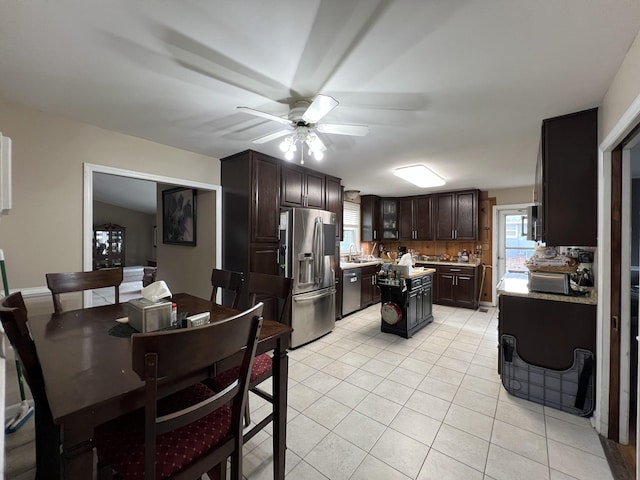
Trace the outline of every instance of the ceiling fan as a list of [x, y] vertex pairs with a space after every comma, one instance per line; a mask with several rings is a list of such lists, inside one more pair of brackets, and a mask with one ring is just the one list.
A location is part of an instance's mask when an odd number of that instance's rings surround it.
[[304, 163], [304, 144], [306, 143], [309, 149], [309, 153], [313, 155], [316, 160], [322, 160], [326, 147], [316, 132], [331, 134], [358, 136], [365, 136], [368, 132], [368, 126], [362, 125], [353, 125], [317, 123], [340, 103], [331, 96], [319, 94], [312, 101], [306, 100], [297, 100], [292, 104], [287, 118], [281, 117], [247, 107], [236, 107], [243, 112], [277, 122], [287, 126], [287, 128], [253, 139], [252, 143], [261, 144], [288, 135], [280, 144], [280, 149], [284, 152], [286, 160], [292, 160], [299, 142], [302, 151], [301, 163]]

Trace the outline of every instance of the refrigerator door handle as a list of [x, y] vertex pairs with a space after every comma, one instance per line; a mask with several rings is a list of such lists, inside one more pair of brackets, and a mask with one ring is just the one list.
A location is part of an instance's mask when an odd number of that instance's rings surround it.
[[332, 295], [336, 293], [336, 290], [333, 286], [329, 289], [323, 290], [319, 293], [308, 294], [304, 294], [294, 295], [292, 298], [294, 302], [312, 301], [313, 300], [327, 296]]

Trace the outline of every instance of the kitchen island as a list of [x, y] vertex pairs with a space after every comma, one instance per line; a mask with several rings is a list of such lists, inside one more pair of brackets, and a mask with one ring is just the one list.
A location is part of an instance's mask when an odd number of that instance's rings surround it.
[[597, 297], [595, 289], [586, 289], [583, 295], [566, 295], [532, 292], [527, 289], [527, 275], [506, 277], [498, 284], [499, 306], [499, 320], [498, 324], [499, 344], [498, 370], [504, 387], [513, 395], [579, 415], [590, 415], [594, 407], [596, 332], [596, 311]]
[[381, 332], [391, 333], [408, 338], [433, 321], [432, 302], [433, 277], [435, 269], [427, 268], [425, 269], [417, 269], [409, 274], [402, 274], [395, 278], [378, 278], [378, 285], [381, 291]]

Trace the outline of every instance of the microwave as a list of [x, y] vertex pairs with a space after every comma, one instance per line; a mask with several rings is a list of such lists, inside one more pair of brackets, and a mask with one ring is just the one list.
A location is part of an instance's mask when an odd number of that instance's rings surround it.
[[538, 241], [542, 241], [542, 206], [534, 205], [526, 208], [526, 217], [527, 219], [525, 231], [527, 240]]

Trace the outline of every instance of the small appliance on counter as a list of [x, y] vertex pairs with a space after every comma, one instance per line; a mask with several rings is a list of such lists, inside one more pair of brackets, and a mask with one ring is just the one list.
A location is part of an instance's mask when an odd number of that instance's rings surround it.
[[565, 273], [561, 273], [537, 271], [531, 271], [529, 274], [529, 278], [528, 287], [530, 291], [545, 293], [551, 293], [556, 294], [569, 295], [571, 291], [570, 288], [569, 274]]

